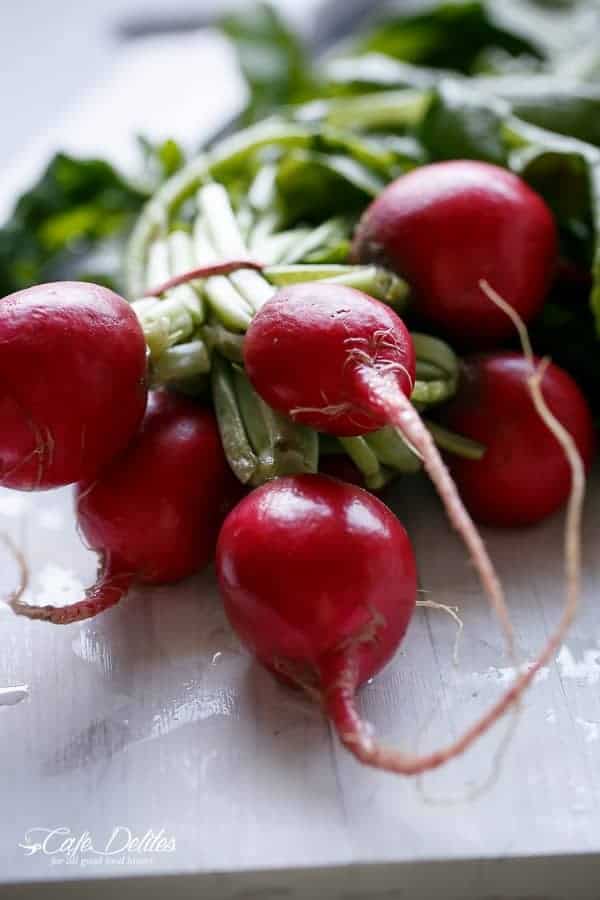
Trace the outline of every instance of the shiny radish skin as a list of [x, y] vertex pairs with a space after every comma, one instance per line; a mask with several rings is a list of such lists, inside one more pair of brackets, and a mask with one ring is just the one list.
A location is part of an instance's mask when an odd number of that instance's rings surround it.
[[285, 679], [325, 698], [340, 665], [347, 668], [355, 687], [372, 677], [391, 659], [406, 631], [416, 603], [417, 581], [415, 558], [407, 534], [398, 520], [382, 502], [358, 487], [321, 475], [302, 475], [277, 479], [253, 491], [237, 505], [224, 522], [217, 545], [217, 573], [227, 615], [238, 636], [265, 666]]
[[357, 380], [357, 374], [366, 366], [389, 376], [399, 392], [410, 397], [415, 380], [416, 360], [412, 340], [404, 323], [389, 307], [357, 290], [346, 286], [308, 283], [292, 285], [278, 291], [263, 307], [251, 323], [244, 342], [244, 362], [247, 373], [255, 388], [264, 400], [275, 409], [288, 413], [298, 422], [338, 436], [356, 436], [376, 430], [388, 423], [386, 413], [371, 401], [363, 402], [364, 389]]
[[259, 395], [271, 406], [314, 428], [338, 436], [374, 430], [390, 424], [421, 455], [425, 469], [436, 486], [451, 523], [463, 539], [488, 597], [500, 620], [511, 647], [512, 633], [501, 586], [481, 538], [469, 516], [428, 430], [410, 401], [415, 375], [415, 353], [411, 338], [403, 322], [387, 307], [362, 292], [343, 286], [315, 282], [290, 286], [279, 291], [266, 302], [250, 323], [244, 342], [244, 361], [248, 376]]
[[49, 489], [93, 477], [127, 446], [142, 420], [146, 403], [146, 344], [137, 317], [127, 302], [107, 288], [87, 283], [59, 282], [39, 285], [11, 295], [0, 301], [0, 482], [1, 486], [25, 490]]
[[[474, 518], [484, 524], [503, 527], [527, 526], [540, 522], [564, 506], [570, 496], [571, 470], [558, 442], [537, 415], [526, 383], [532, 369], [525, 357], [517, 353], [500, 352], [465, 358], [459, 393], [444, 412], [444, 421], [452, 428], [486, 446], [485, 456], [479, 461], [454, 458], [449, 460], [450, 468], [465, 503]], [[574, 439], [586, 469], [590, 468], [594, 457], [596, 442], [592, 416], [583, 394], [573, 379], [562, 369], [551, 362], [545, 370], [541, 386], [548, 407]]]
[[132, 584], [161, 584], [175, 582], [201, 570], [212, 561], [219, 529], [224, 518], [240, 495], [240, 487], [227, 464], [213, 412], [177, 395], [162, 390], [150, 393], [145, 417], [139, 432], [126, 451], [102, 472], [98, 479], [77, 486], [77, 514], [79, 528], [88, 545], [100, 554], [101, 566], [98, 581], [81, 602], [65, 607], [35, 607], [13, 603], [15, 611], [29, 617], [64, 624], [93, 616], [116, 604]]
[[353, 245], [353, 256], [361, 262], [376, 261], [385, 265], [409, 281], [414, 291], [416, 309], [424, 319], [449, 336], [472, 345], [489, 346], [489, 342], [513, 336], [514, 327], [504, 312], [488, 301], [479, 288], [480, 279], [486, 279], [518, 313], [526, 324], [541, 310], [554, 275], [558, 256], [557, 228], [552, 213], [542, 198], [517, 176], [505, 169], [486, 163], [464, 159], [426, 165], [400, 177], [385, 188], [364, 213], [357, 229]]

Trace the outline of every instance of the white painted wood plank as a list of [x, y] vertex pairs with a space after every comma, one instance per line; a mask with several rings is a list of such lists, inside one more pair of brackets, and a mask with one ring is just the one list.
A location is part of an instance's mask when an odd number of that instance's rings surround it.
[[[365, 773], [339, 749], [337, 763], [346, 796], [350, 825], [363, 855], [370, 859], [418, 858], [575, 852], [597, 849], [600, 808], [597, 766], [600, 712], [597, 692], [600, 631], [595, 607], [599, 576], [595, 564], [600, 503], [597, 477], [585, 517], [587, 576], [582, 614], [559, 656], [559, 664], [545, 675], [526, 697], [517, 731], [506, 755], [497, 782], [477, 800], [444, 806], [455, 795], [465, 795], [490, 774], [492, 756], [503, 734], [500, 727], [457, 762], [423, 779], [424, 791], [434, 799], [426, 805], [413, 783]], [[439, 603], [461, 603], [465, 626], [459, 669], [452, 667], [452, 623], [436, 611], [418, 611], [404, 646], [393, 666], [362, 693], [363, 713], [377, 726], [381, 736], [406, 748], [432, 748], [448, 741], [481, 714], [507, 684], [506, 660], [497, 627], [481, 600], [477, 584], [456, 542], [449, 535], [439, 506], [424, 485], [406, 481], [396, 491], [397, 507], [416, 544], [423, 585]], [[560, 516], [538, 528], [511, 532], [487, 532], [488, 543], [506, 584], [522, 659], [530, 661], [559, 617], [562, 599], [561, 520]]]
[[[599, 851], [598, 756], [598, 633], [594, 605], [597, 580], [588, 573], [584, 611], [557, 664], [530, 693], [497, 782], [478, 799], [446, 808], [439, 800], [463, 793], [488, 774], [499, 730], [461, 760], [426, 778], [424, 788], [439, 801], [426, 803], [413, 782], [362, 769], [330, 739], [318, 712], [256, 667], [238, 647], [225, 622], [210, 573], [180, 587], [136, 592], [120, 607], [91, 622], [62, 628], [19, 620], [4, 610], [0, 617], [0, 685], [29, 683], [31, 696], [19, 706], [0, 709], [0, 796], [11, 815], [0, 823], [0, 845], [5, 853], [4, 878], [108, 876], [115, 870], [53, 865], [41, 854], [27, 857], [18, 846], [28, 828], [63, 824], [77, 833], [88, 829], [100, 844], [117, 824], [138, 831], [163, 828], [177, 837], [177, 852], [160, 858], [151, 855], [139, 868], [145, 872], [236, 870], [375, 862]], [[397, 507], [416, 544], [424, 586], [440, 601], [455, 602], [464, 596], [465, 634], [458, 671], [452, 665], [453, 624], [438, 612], [418, 611], [403, 648], [389, 668], [361, 693], [361, 707], [383, 737], [407, 746], [430, 745], [446, 740], [485, 708], [503, 687], [501, 643], [459, 547], [449, 536], [436, 500], [425, 484], [407, 479], [396, 491]], [[521, 533], [488, 534], [489, 545], [505, 576], [523, 658], [530, 658], [560, 610], [560, 518]], [[1, 492], [0, 525], [21, 536], [33, 569], [43, 572], [45, 584], [76, 583], [92, 576], [92, 555], [78, 546], [69, 519], [68, 491], [32, 497]], [[597, 478], [587, 512], [586, 557], [593, 564], [600, 498]], [[520, 566], [515, 563], [524, 544], [528, 553]]]

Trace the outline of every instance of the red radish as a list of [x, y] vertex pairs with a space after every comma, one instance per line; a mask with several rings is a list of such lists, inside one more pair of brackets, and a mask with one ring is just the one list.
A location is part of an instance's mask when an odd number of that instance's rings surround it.
[[79, 486], [77, 505], [79, 527], [90, 546], [101, 555], [99, 579], [82, 600], [66, 607], [35, 607], [16, 601], [11, 604], [16, 612], [32, 618], [65, 624], [91, 617], [116, 604], [133, 583], [159, 584], [177, 581], [202, 569], [212, 560], [219, 528], [225, 516], [239, 495], [239, 486], [228, 466], [221, 444], [215, 417], [211, 411], [199, 407], [191, 401], [165, 391], [150, 393], [147, 411], [140, 432], [125, 452], [103, 471], [99, 479]]
[[415, 354], [410, 335], [402, 321], [390, 308], [361, 292], [345, 286], [314, 282], [287, 286], [269, 299], [251, 322], [244, 343], [244, 360], [248, 377], [259, 394], [270, 406], [289, 415], [296, 421], [335, 435], [354, 435], [375, 430], [389, 424], [394, 426], [423, 457], [424, 464], [444, 503], [451, 521], [466, 543], [488, 595], [500, 618], [508, 638], [512, 637], [501, 588], [482, 541], [459, 497], [454, 484], [429, 433], [409, 399], [415, 381]]
[[[393, 560], [409, 561], [406, 547], [389, 529], [385, 507], [366, 504], [366, 492], [338, 482], [335, 491], [324, 476], [300, 476], [273, 482], [246, 498], [225, 521], [217, 547], [217, 568], [231, 623], [264, 664], [319, 694], [343, 744], [363, 763], [400, 774], [417, 774], [436, 767], [463, 752], [520, 698], [542, 667], [551, 662], [576, 614], [581, 580], [581, 530], [585, 483], [584, 465], [573, 438], [547, 407], [541, 388], [545, 362], [536, 368], [525, 328], [512, 308], [483, 281], [480, 290], [516, 324], [531, 369], [527, 384], [536, 411], [560, 446], [571, 469], [571, 488], [565, 527], [566, 602], [560, 623], [536, 659], [491, 709], [450, 745], [419, 758], [379, 745], [357, 713], [354, 696], [357, 686], [388, 658], [393, 645], [402, 637], [408, 603], [405, 574], [396, 573], [391, 581]], [[287, 403], [302, 397], [302, 374], [307, 374], [308, 396], [315, 379], [303, 350], [319, 348], [316, 360], [326, 359], [329, 352], [339, 354], [336, 319], [345, 314], [347, 341], [361, 337], [361, 305], [349, 306], [340, 294], [337, 306], [328, 292], [313, 294], [314, 307], [305, 316], [301, 305], [311, 302], [310, 295], [287, 290], [266, 304], [250, 326], [245, 358], [254, 379], [283, 404], [282, 393], [267, 382], [270, 368], [287, 378], [283, 397]], [[357, 356], [349, 345], [344, 363], [344, 376], [331, 398], [333, 422], [355, 405], [386, 412], [423, 454], [425, 464], [442, 493], [450, 513], [469, 539], [472, 525], [454, 493], [454, 484], [422, 433], [425, 429], [397, 384], [407, 365], [398, 341], [398, 367], [390, 369], [389, 358], [382, 364], [372, 349]], [[480, 547], [476, 559], [485, 580], [494, 576], [487, 572], [485, 550]], [[384, 581], [389, 594], [381, 602], [377, 579]], [[289, 370], [281, 370], [282, 356], [289, 347]], [[315, 335], [304, 332], [321, 328], [323, 336], [320, 347]], [[491, 594], [502, 613], [502, 594]], [[396, 603], [382, 607], [396, 589]], [[386, 343], [403, 327], [400, 320]], [[385, 550], [373, 538], [382, 534]], [[367, 537], [363, 548], [357, 531]], [[298, 568], [294, 563], [297, 554], [303, 561]]]
[[479, 288], [480, 278], [489, 281], [526, 323], [530, 321], [542, 307], [554, 273], [558, 250], [557, 230], [552, 214], [542, 198], [521, 179], [503, 168], [477, 161], [455, 160], [421, 167], [395, 180], [375, 199], [363, 215], [355, 236], [354, 255], [359, 260], [381, 262], [408, 280], [415, 291], [416, 308], [423, 317], [449, 335], [461, 340], [484, 343], [513, 335], [513, 325], [501, 309], [486, 300]]
[[127, 302], [107, 288], [86, 283], [61, 282], [40, 285], [11, 295], [0, 301], [0, 482], [2, 486], [27, 490], [52, 488], [92, 477], [126, 447], [142, 420], [146, 401], [146, 348], [143, 334], [137, 318]]
[[[256, 489], [237, 505], [223, 524], [217, 548], [217, 572], [227, 614], [238, 635], [265, 666], [310, 691], [320, 691], [333, 712], [341, 701], [341, 674], [345, 673], [343, 688], [349, 692], [348, 703], [357, 686], [377, 673], [390, 659], [404, 636], [416, 603], [417, 584], [416, 565], [410, 541], [400, 522], [382, 502], [361, 488], [321, 475], [304, 475], [279, 478]], [[333, 718], [338, 725], [341, 713]]]
[[399, 774], [414, 775], [432, 769], [461, 754], [517, 701], [541, 667], [549, 663], [559, 647], [576, 611], [580, 576], [579, 545], [584, 479], [576, 449], [566, 434], [549, 418], [548, 425], [558, 437], [572, 466], [574, 487], [569, 510], [567, 534], [567, 603], [561, 623], [534, 664], [525, 671], [487, 713], [449, 746], [420, 757], [377, 744], [370, 727], [360, 719], [354, 698], [358, 687], [383, 667], [400, 644], [415, 606], [416, 576], [414, 556], [406, 532], [386, 506], [363, 489], [320, 475], [302, 475], [276, 479], [248, 494], [226, 518], [217, 544], [217, 573], [227, 615], [237, 634], [264, 666], [321, 701], [343, 744], [364, 764]]
[[[538, 416], [527, 385], [532, 369], [530, 362], [520, 353], [497, 352], [465, 359], [459, 392], [444, 412], [444, 420], [452, 429], [483, 444], [487, 450], [480, 461], [452, 458], [449, 464], [466, 506], [476, 519], [487, 524], [501, 526], [529, 525], [541, 521], [567, 503], [571, 487], [571, 470], [560, 445]], [[545, 368], [541, 385], [546, 403], [554, 415], [573, 437], [586, 468], [590, 467], [594, 455], [595, 437], [592, 417], [584, 396], [572, 378], [554, 363]]]

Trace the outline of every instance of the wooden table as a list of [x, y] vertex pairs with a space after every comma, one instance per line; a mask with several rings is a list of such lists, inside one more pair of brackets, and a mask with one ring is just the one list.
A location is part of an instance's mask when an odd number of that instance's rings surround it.
[[[491, 777], [508, 722], [503, 723], [460, 760], [418, 783], [362, 769], [336, 743], [318, 710], [276, 683], [240, 650], [223, 617], [211, 573], [174, 588], [134, 592], [124, 604], [91, 622], [60, 628], [20, 620], [0, 606], [0, 688], [28, 684], [28, 698], [0, 709], [0, 898], [215, 898], [387, 900], [402, 898], [569, 900], [600, 897], [600, 626], [596, 610], [599, 583], [600, 486], [597, 474], [592, 483], [586, 517], [584, 608], [554, 666], [543, 672], [528, 696], [497, 776], [477, 797], [472, 794]], [[465, 625], [458, 666], [453, 665], [454, 623], [441, 612], [418, 609], [405, 642], [392, 665], [361, 693], [360, 708], [384, 739], [410, 749], [432, 747], [451, 739], [495, 700], [513, 676], [500, 635], [458, 542], [451, 536], [434, 495], [424, 480], [407, 478], [393, 490], [392, 503], [410, 531], [418, 553], [422, 588], [439, 603], [459, 604]], [[112, 76], [3, 176], [0, 197], [5, 204], [55, 144], [130, 158], [128, 134], [145, 121], [145, 130], [201, 137], [189, 114], [199, 103], [197, 94], [172, 92], [185, 73], [188, 83], [219, 66], [222, 106], [233, 113], [243, 99], [226, 48], [206, 34], [134, 48], [117, 60]], [[18, 540], [35, 575], [33, 592], [48, 602], [75, 595], [93, 578], [94, 558], [76, 539], [69, 491], [38, 495], [0, 492], [0, 526]], [[562, 603], [561, 517], [533, 530], [485, 534], [508, 590], [522, 660], [531, 660], [557, 621]], [[0, 562], [0, 586], [6, 591], [16, 575], [7, 555]], [[201, 106], [206, 130], [218, 123], [209, 93]], [[79, 844], [79, 852], [60, 845], [57, 827]], [[180, 103], [165, 104], [169, 91]]]

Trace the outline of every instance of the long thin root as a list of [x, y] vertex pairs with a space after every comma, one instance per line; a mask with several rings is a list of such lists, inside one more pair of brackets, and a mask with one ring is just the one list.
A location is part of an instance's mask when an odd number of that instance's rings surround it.
[[163, 283], [145, 292], [147, 297], [157, 297], [178, 286], [196, 280], [203, 280], [211, 277], [228, 275], [242, 269], [248, 269], [256, 271], [261, 271], [265, 268], [264, 264], [251, 259], [234, 259], [201, 266], [172, 277]]
[[[516, 677], [512, 685], [496, 703], [458, 739], [440, 750], [421, 756], [406, 753], [377, 744], [366, 724], [359, 717], [355, 702], [358, 669], [356, 661], [340, 655], [330, 667], [325, 694], [327, 708], [343, 744], [362, 762], [373, 767], [404, 775], [417, 775], [438, 767], [463, 753], [510, 709], [516, 705], [539, 671], [553, 661], [577, 612], [581, 582], [581, 533], [586, 481], [584, 465], [573, 438], [547, 406], [541, 387], [547, 360], [536, 366], [525, 327], [515, 311], [485, 282], [480, 283], [485, 294], [511, 317], [520, 334], [524, 353], [531, 363], [532, 373], [527, 383], [536, 411], [560, 444], [571, 470], [571, 491], [567, 508], [564, 540], [566, 597], [563, 612], [558, 625], [533, 664]], [[382, 403], [393, 412], [399, 428], [408, 427], [412, 434], [414, 419], [401, 403], [395, 404], [392, 397], [385, 394]], [[453, 507], [452, 492], [445, 497], [454, 516], [458, 511]], [[371, 387], [376, 396], [381, 390], [377, 382], [373, 381]], [[439, 470], [433, 466], [436, 477], [440, 478]], [[442, 485], [446, 495], [448, 485]]]
[[18, 584], [8, 596], [4, 598], [4, 602], [11, 606], [14, 604], [19, 603], [29, 584], [30, 573], [25, 556], [12, 539], [5, 533], [0, 533], [0, 540], [6, 547], [15, 561], [18, 570], [19, 576]]
[[372, 369], [365, 368], [361, 372], [361, 379], [375, 405], [383, 408], [390, 422], [421, 454], [424, 466], [436, 488], [445, 507], [449, 520], [466, 545], [485, 591], [504, 631], [511, 660], [516, 663], [514, 648], [514, 636], [501, 584], [481, 537], [459, 495], [455, 484], [428, 430], [410, 401], [398, 388], [394, 379], [382, 376]]
[[[134, 575], [111, 569], [110, 562], [102, 559], [96, 583], [85, 591], [84, 598], [72, 604], [61, 606], [46, 605], [37, 607], [22, 600], [24, 588], [7, 601], [15, 614], [33, 620], [44, 621], [59, 625], [65, 625], [91, 618], [118, 604], [134, 582]], [[16, 558], [22, 558], [20, 554], [16, 550]]]
[[453, 651], [453, 661], [456, 667], [459, 663], [459, 651], [460, 643], [464, 627], [464, 623], [459, 614], [459, 607], [454, 607], [447, 605], [438, 603], [432, 600], [418, 600], [415, 606], [425, 608], [434, 609], [446, 613], [457, 624], [457, 631]]

